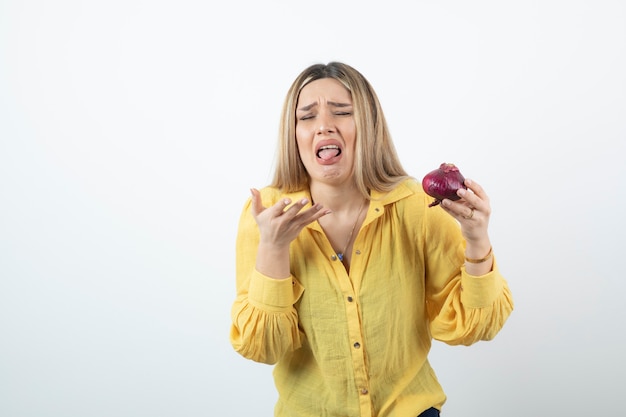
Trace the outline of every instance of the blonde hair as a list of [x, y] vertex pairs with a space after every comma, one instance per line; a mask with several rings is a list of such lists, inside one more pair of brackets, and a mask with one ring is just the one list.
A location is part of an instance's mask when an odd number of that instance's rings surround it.
[[305, 69], [295, 80], [289, 89], [283, 105], [280, 123], [276, 164], [272, 186], [279, 188], [284, 192], [294, 192], [308, 188], [309, 176], [300, 158], [295, 135], [297, 103], [301, 89], [312, 81], [325, 78], [331, 78], [341, 82], [350, 93], [352, 98], [356, 128], [356, 153], [354, 170], [355, 186], [368, 199], [370, 190], [389, 191], [408, 176], [401, 164], [391, 138], [385, 118], [378, 98], [370, 84], [362, 74], [348, 65], [338, 62], [331, 62], [327, 64], [314, 64]]

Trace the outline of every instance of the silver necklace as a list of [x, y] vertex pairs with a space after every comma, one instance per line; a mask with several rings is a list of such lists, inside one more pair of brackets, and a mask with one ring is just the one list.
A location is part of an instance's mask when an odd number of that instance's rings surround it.
[[349, 235], [346, 244], [341, 252], [337, 252], [337, 256], [341, 262], [344, 260], [344, 255], [352, 239], [355, 230], [357, 225], [362, 211], [364, 206], [365, 206], [365, 200], [364, 200], [360, 207], [358, 214], [357, 214], [355, 222]]

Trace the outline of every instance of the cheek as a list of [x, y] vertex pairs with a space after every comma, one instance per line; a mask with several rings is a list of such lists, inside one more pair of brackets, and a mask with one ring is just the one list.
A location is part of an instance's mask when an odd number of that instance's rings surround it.
[[355, 148], [356, 140], [356, 128], [354, 124], [353, 123], [349, 125], [348, 125], [344, 131], [344, 139], [349, 143], [353, 150]]
[[296, 142], [301, 150], [304, 147], [306, 147], [306, 143], [310, 142], [309, 137], [307, 130], [301, 127], [296, 126], [295, 133], [296, 138]]

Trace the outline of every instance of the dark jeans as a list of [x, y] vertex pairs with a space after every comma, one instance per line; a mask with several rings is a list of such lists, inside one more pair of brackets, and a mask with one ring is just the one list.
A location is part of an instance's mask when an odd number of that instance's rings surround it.
[[418, 416], [416, 417], [439, 417], [440, 415], [440, 411], [435, 408], [429, 408], [423, 412]]

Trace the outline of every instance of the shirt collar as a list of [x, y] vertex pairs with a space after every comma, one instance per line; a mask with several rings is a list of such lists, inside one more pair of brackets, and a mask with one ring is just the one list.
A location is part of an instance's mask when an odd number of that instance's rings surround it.
[[[406, 181], [404, 181], [396, 186], [395, 188], [389, 191], [379, 191], [375, 190], [371, 191], [371, 196], [370, 205], [364, 223], [364, 225], [369, 223], [384, 214], [384, 206], [394, 203], [413, 194], [414, 190], [407, 186]], [[294, 201], [297, 201], [303, 198], [307, 198], [311, 202], [311, 197], [308, 189], [306, 190], [299, 191], [286, 195]], [[322, 232], [322, 228], [317, 221], [308, 225], [307, 228], [309, 228]], [[306, 209], [312, 207], [310, 202], [303, 208]]]

